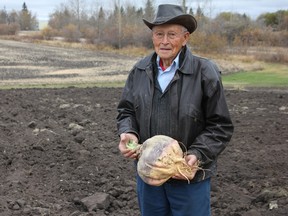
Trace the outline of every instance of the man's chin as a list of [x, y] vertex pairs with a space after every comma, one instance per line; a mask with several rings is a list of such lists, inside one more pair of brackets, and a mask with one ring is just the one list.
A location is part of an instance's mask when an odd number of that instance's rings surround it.
[[170, 59], [171, 58], [171, 54], [170, 51], [163, 51], [165, 52], [161, 51], [157, 54], [159, 55], [161, 59]]

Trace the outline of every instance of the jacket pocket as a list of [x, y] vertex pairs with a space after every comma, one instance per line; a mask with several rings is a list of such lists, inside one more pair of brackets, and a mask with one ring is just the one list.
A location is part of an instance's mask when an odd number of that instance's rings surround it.
[[198, 124], [202, 124], [204, 119], [203, 120], [203, 115], [201, 111], [197, 109], [194, 105], [188, 105], [187, 111], [187, 115], [192, 119], [194, 123]]

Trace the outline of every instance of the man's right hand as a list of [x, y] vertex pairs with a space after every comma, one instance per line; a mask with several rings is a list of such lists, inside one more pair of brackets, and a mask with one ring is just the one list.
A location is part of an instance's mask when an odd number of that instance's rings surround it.
[[137, 159], [138, 157], [139, 152], [138, 152], [135, 150], [131, 150], [127, 148], [127, 143], [131, 140], [132, 140], [137, 143], [138, 143], [138, 139], [135, 134], [131, 133], [122, 133], [120, 136], [119, 149], [122, 154], [124, 157], [133, 159]]

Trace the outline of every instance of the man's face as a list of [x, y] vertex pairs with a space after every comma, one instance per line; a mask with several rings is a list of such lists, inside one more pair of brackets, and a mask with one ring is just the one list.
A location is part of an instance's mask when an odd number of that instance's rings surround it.
[[166, 25], [162, 25], [153, 27], [152, 32], [152, 39], [155, 51], [160, 57], [163, 61], [170, 61], [171, 64], [177, 55], [181, 48], [187, 43], [189, 36], [189, 32], [184, 30], [184, 29], [181, 25], [173, 24], [164, 24]]

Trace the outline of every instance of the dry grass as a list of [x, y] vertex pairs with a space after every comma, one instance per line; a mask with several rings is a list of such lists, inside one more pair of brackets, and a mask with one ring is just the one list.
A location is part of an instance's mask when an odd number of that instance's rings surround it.
[[[124, 47], [121, 49], [115, 49], [110, 46], [88, 44], [86, 43], [76, 43], [66, 42], [60, 39], [56, 40], [42, 40], [24, 41], [32, 43], [46, 45], [52, 47], [58, 47], [73, 49], [96, 51], [109, 54], [107, 55], [115, 54], [115, 58], [107, 57], [103, 58], [98, 55], [92, 54], [93, 61], [106, 62], [107, 64], [100, 67], [100, 66], [90, 68], [76, 68], [67, 70], [63, 68], [57, 69], [52, 67], [48, 69], [38, 66], [37, 70], [46, 70], [41, 73], [47, 77], [54, 75], [54, 78], [47, 78], [43, 77], [40, 79], [35, 77], [28, 80], [2, 80], [1, 83], [4, 88], [17, 85], [26, 86], [32, 85], [36, 86], [41, 85], [53, 86], [88, 85], [99, 85], [103, 86], [107, 85], [112, 86], [114, 82], [116, 86], [123, 85], [127, 77], [129, 71], [140, 57], [142, 57], [152, 52], [153, 51], [143, 47]], [[246, 49], [246, 53], [241, 51], [239, 53], [227, 51], [227, 53], [196, 53], [194, 54], [209, 58], [215, 61], [224, 75], [239, 72], [244, 72], [267, 71], [269, 64], [261, 60], [256, 56], [265, 53], [275, 54], [280, 53], [287, 56], [287, 49], [283, 48], [263, 48], [261, 49], [251, 48], [249, 52]], [[65, 76], [68, 72], [68, 75], [74, 74], [76, 76], [66, 77], [65, 80], [65, 84], [63, 79], [55, 78], [58, 75]], [[79, 55], [76, 60], [79, 61], [88, 61], [87, 57]], [[26, 70], [30, 66], [22, 65], [18, 66]], [[10, 66], [1, 66], [7, 70], [8, 70]], [[12, 39], [19, 40], [19, 36], [15, 39], [13, 35]], [[121, 58], [125, 56], [130, 56], [128, 58]], [[287, 66], [282, 66], [287, 69]], [[9, 61], [11, 61], [12, 55]]]
[[[250, 62], [261, 61], [273, 63], [288, 63], [288, 48], [282, 47], [252, 46], [254, 47], [228, 47], [220, 52], [203, 50], [204, 52], [199, 51], [198, 50], [196, 54], [207, 57], [213, 59], [230, 60], [238, 62], [244, 62], [248, 63]], [[41, 31], [21, 31], [15, 36], [1, 36], [0, 38], [4, 39], [8, 39], [14, 40], [38, 43], [53, 46], [69, 48], [77, 48], [102, 51], [136, 57], [144, 56], [153, 51], [144, 47], [139, 47], [133, 46], [123, 47], [120, 49], [116, 49], [112, 46], [101, 44], [96, 44], [86, 43], [84, 39], [80, 39], [80, 42], [67, 42], [64, 38], [56, 37], [52, 40], [43, 40], [43, 35], [42, 37]]]

